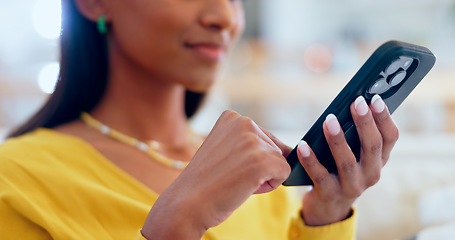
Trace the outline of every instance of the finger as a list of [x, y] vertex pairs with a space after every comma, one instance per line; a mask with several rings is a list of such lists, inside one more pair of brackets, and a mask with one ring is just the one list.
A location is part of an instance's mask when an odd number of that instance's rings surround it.
[[282, 142], [276, 137], [271, 133], [265, 129], [259, 126], [262, 131], [274, 142], [277, 147], [281, 149], [282, 153], [282, 154], [285, 158], [292, 150], [293, 149]]
[[[238, 115], [234, 125], [237, 130], [238, 131], [243, 133], [243, 140], [248, 136], [250, 142], [254, 144], [246, 144], [254, 147], [246, 149], [252, 154], [249, 158], [249, 162], [252, 163], [254, 173], [252, 179], [257, 179], [256, 184], [258, 184], [256, 189], [253, 193], [257, 194], [269, 192], [275, 189], [283, 183], [288, 177], [291, 170], [289, 165], [285, 160], [281, 148], [270, 138], [271, 134], [269, 135], [250, 118]], [[248, 168], [245, 165], [244, 168]]]
[[281, 149], [267, 134], [265, 130], [258, 125], [251, 119], [247, 117], [242, 117], [238, 120], [240, 120], [244, 131], [246, 131], [254, 133], [258, 138], [259, 139], [263, 140], [263, 141], [268, 144], [266, 145], [271, 147], [276, 151], [280, 152], [280, 154], [282, 154], [282, 150]]
[[305, 141], [302, 140], [298, 143], [297, 154], [300, 162], [309, 176], [312, 180], [314, 184], [314, 187], [323, 190], [330, 192], [333, 188], [335, 184], [331, 175], [327, 170], [318, 160], [314, 153], [309, 146]]
[[382, 165], [384, 166], [387, 162], [391, 153], [392, 149], [397, 141], [399, 137], [399, 131], [393, 120], [390, 115], [384, 102], [379, 95], [376, 95], [372, 98], [370, 107], [371, 107], [375, 121], [383, 140], [382, 157]]
[[329, 146], [336, 163], [341, 186], [345, 190], [347, 194], [353, 194], [357, 195], [357, 190], [359, 186], [359, 168], [355, 157], [347, 143], [343, 132], [337, 119], [335, 115], [329, 114], [326, 118], [326, 120], [323, 125], [324, 133]]
[[369, 108], [365, 100], [361, 95], [356, 100], [351, 106], [351, 111], [352, 115], [359, 137], [361, 145], [360, 164], [365, 176], [372, 179], [378, 179], [382, 166], [382, 150], [383, 140], [381, 135], [377, 127], [373, 117]]
[[271, 185], [270, 181], [267, 181], [261, 185], [254, 193], [255, 194], [260, 194], [269, 192], [274, 190], [275, 188]]
[[289, 165], [286, 161], [282, 161], [283, 157], [279, 155], [269, 154], [267, 158], [263, 159], [263, 166], [262, 171], [263, 177], [260, 185], [253, 194], [267, 193], [275, 189], [281, 185], [290, 175], [291, 169]]

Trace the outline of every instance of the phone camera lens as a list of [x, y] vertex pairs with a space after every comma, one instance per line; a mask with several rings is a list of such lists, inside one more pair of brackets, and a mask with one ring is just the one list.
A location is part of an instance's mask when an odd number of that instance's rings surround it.
[[402, 67], [403, 63], [401, 59], [398, 59], [394, 61], [386, 68], [385, 73], [388, 75], [390, 75], [394, 73], [401, 67]]
[[402, 68], [406, 70], [410, 67], [413, 62], [413, 59], [411, 58], [402, 56], [402, 57], [399, 58], [401, 59], [403, 63]]
[[387, 82], [385, 78], [380, 78], [370, 87], [369, 92], [371, 94], [381, 94], [389, 90], [390, 86]]
[[391, 80], [390, 79], [390, 83], [392, 87], [397, 85], [401, 83], [405, 78], [406, 77], [406, 73], [405, 71], [401, 71], [399, 72], [393, 76]]
[[413, 62], [413, 59], [408, 57], [402, 56], [400, 56], [399, 59], [395, 60], [386, 68], [385, 73], [388, 75], [390, 75], [396, 72], [397, 71], [401, 68], [405, 70], [406, 70], [410, 67]]

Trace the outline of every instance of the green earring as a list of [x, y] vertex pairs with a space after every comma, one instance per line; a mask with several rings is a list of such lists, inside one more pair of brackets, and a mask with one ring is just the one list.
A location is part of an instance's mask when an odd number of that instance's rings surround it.
[[98, 19], [97, 24], [98, 32], [103, 35], [107, 33], [107, 30], [106, 19], [105, 15], [101, 15]]

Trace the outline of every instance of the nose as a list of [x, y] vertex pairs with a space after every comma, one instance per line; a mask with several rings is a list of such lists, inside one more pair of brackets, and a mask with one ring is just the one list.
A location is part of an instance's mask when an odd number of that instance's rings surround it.
[[204, 2], [206, 7], [205, 6], [204, 12], [201, 18], [201, 22], [204, 27], [217, 31], [222, 30], [234, 28], [238, 26], [243, 16], [240, 9], [235, 0], [208, 0]]

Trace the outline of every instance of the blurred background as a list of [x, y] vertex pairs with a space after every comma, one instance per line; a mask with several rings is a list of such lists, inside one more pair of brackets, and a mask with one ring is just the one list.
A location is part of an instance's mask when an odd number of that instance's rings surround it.
[[[388, 40], [400, 40], [428, 47], [437, 56], [437, 63], [429, 74], [392, 116], [401, 130], [401, 136], [379, 183], [364, 194], [356, 204], [358, 211], [358, 240], [407, 239], [413, 237], [420, 239], [436, 239], [433, 234], [444, 234], [455, 228], [455, 16], [455, 0], [388, 0], [376, 1], [354, 0], [245, 0], [247, 24], [246, 32], [238, 43], [212, 91], [208, 96], [208, 100], [192, 123], [195, 130], [203, 134], [208, 133], [222, 110], [232, 109], [251, 118], [293, 147], [331, 101], [378, 46]], [[32, 0], [12, 1], [0, 0], [0, 139], [12, 128], [26, 120], [46, 99], [53, 89], [58, 72], [58, 40], [60, 24], [60, 0]]]

